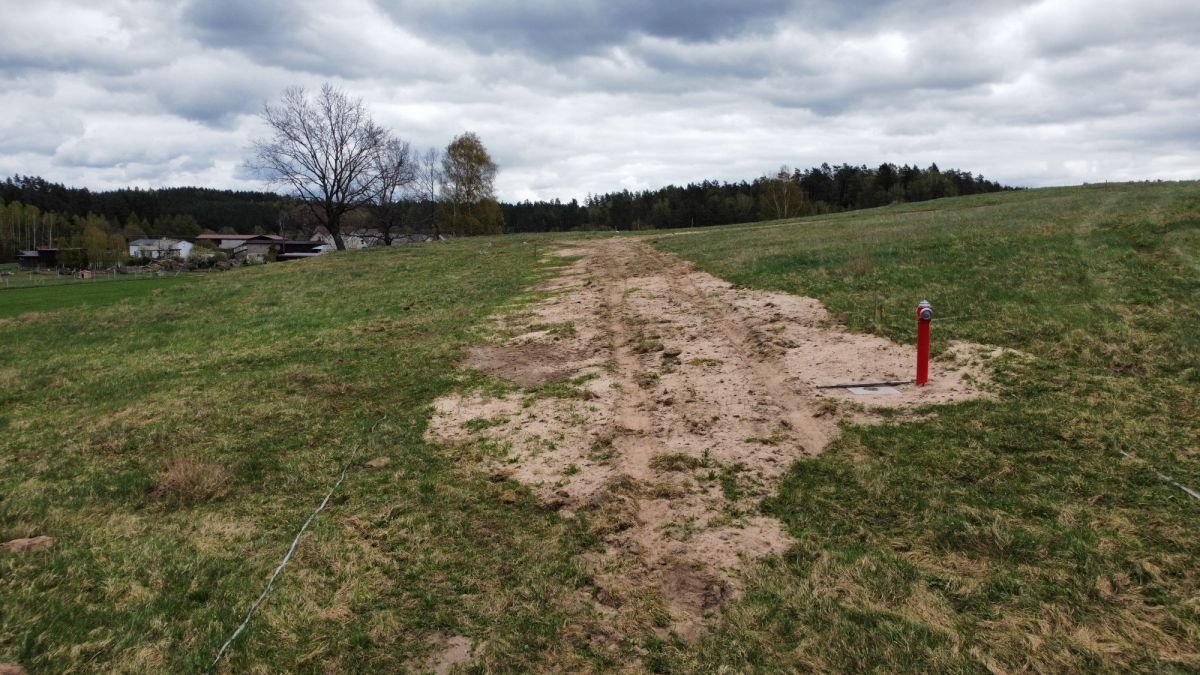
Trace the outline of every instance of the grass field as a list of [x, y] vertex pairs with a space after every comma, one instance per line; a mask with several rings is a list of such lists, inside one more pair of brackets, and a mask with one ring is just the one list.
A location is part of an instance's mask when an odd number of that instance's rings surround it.
[[510, 505], [495, 496], [512, 489], [455, 464], [454, 458], [422, 442], [428, 403], [455, 383], [454, 357], [486, 315], [540, 277], [533, 246], [508, 239], [357, 253], [231, 272], [104, 307], [90, 307], [0, 320], [0, 541], [39, 533], [58, 539], [50, 552], [0, 556], [0, 662], [13, 660], [36, 672], [189, 672], [205, 668], [260, 590], [299, 527], [351, 457], [392, 459], [385, 471], [356, 470], [305, 539], [287, 573], [229, 659], [229, 671], [393, 671], [418, 663], [437, 634], [488, 635], [490, 659], [517, 670], [551, 659], [577, 577], [572, 558], [582, 544], [570, 528], [527, 498]]
[[195, 281], [198, 277], [193, 275], [156, 278], [77, 281], [70, 283], [41, 284], [33, 286], [19, 287], [0, 286], [0, 318], [12, 317], [31, 312], [49, 312], [66, 308], [93, 307], [117, 303], [123, 300], [161, 292], [166, 288]]
[[1200, 669], [1200, 504], [1157, 478], [1154, 468], [1200, 489], [1200, 184], [1096, 186], [1001, 194], [661, 238], [658, 245], [736, 283], [818, 297], [855, 328], [913, 342], [915, 302], [928, 297], [945, 321], [934, 321], [935, 347], [955, 338], [1017, 349], [1033, 358], [1010, 360], [999, 374], [1000, 400], [948, 406], [929, 421], [850, 429], [821, 458], [797, 464], [784, 490], [769, 506], [802, 544], [762, 572], [748, 598], [698, 650], [665, 649], [663, 659], [686, 667], [809, 668], [842, 670], [1073, 671]]
[[[795, 221], [652, 235], [659, 245], [737, 283], [819, 297], [854, 328], [912, 342], [914, 304], [927, 296], [945, 321], [934, 322], [937, 349], [959, 338], [1021, 350], [998, 366], [998, 399], [941, 407], [929, 419], [846, 429], [825, 455], [797, 464], [765, 510], [784, 521], [799, 543], [787, 554], [757, 567], [747, 590], [695, 645], [651, 631], [629, 635], [615, 653], [589, 641], [590, 628], [603, 621], [579, 595], [588, 583], [575, 556], [599, 544], [583, 524], [545, 509], [523, 488], [480, 471], [471, 448], [435, 448], [422, 440], [431, 401], [470, 378], [454, 367], [463, 346], [481, 338], [488, 315], [531, 301], [524, 287], [554, 273], [543, 238], [519, 236], [333, 255], [309, 261], [237, 270], [96, 305], [9, 312], [0, 327], [0, 540], [45, 534], [58, 540], [48, 552], [0, 555], [0, 658], [39, 672], [195, 672], [206, 668], [346, 462], [356, 460], [346, 482], [303, 540], [291, 564], [223, 667], [226, 672], [389, 672], [418, 669], [445, 636], [466, 635], [481, 645], [474, 669], [500, 672], [608, 670], [624, 666], [659, 671], [1194, 671], [1200, 668], [1200, 505], [1156, 476], [1156, 469], [1200, 489], [1200, 184], [1096, 186], [987, 195]], [[360, 466], [378, 456], [391, 461], [379, 470]]]

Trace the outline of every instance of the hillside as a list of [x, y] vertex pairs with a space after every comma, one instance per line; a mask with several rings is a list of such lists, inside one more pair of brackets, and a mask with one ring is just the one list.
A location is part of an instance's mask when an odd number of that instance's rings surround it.
[[[36, 671], [203, 671], [241, 620], [305, 520], [348, 465], [347, 476], [221, 668], [226, 671], [417, 671], [459, 663], [502, 672], [629, 669], [667, 672], [817, 670], [1183, 670], [1200, 668], [1198, 503], [1159, 474], [1200, 489], [1200, 371], [1200, 183], [1104, 185], [986, 194], [801, 219], [617, 237], [511, 236], [335, 254], [312, 260], [238, 270], [134, 294], [113, 304], [30, 311], [37, 299], [0, 294], [0, 539], [53, 536], [49, 550], [0, 554], [0, 658]], [[833, 342], [864, 345], [856, 360], [881, 369], [912, 350], [914, 304], [923, 297], [935, 304], [935, 377], [964, 377], [962, 401], [938, 403], [917, 391], [883, 408], [817, 395], [795, 369]], [[952, 339], [1001, 349], [978, 366], [950, 348]], [[639, 542], [694, 551], [668, 565], [645, 552]], [[763, 543], [747, 555], [730, 554], [729, 540]], [[722, 556], [723, 572], [706, 569], [708, 552]]]
[[771, 570], [693, 663], [729, 663], [728, 653], [744, 654], [734, 668], [798, 662], [833, 668], [1090, 671], [1194, 669], [1200, 664], [1195, 560], [1200, 548], [1196, 527], [1200, 504], [1161, 476], [1200, 488], [1200, 370], [1200, 183], [1099, 185], [986, 196], [660, 239], [658, 245], [736, 283], [818, 297], [853, 329], [913, 342], [915, 302], [928, 297], [943, 320], [934, 319], [935, 350], [959, 339], [1018, 350], [1030, 356], [1004, 364], [995, 376], [998, 400], [940, 408], [928, 420], [850, 429], [817, 460], [799, 463], [767, 511], [781, 518], [801, 544]]

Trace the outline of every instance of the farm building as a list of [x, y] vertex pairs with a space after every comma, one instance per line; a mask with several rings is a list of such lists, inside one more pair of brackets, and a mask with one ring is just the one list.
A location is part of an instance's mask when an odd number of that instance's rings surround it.
[[[414, 233], [412, 234], [404, 234], [396, 235], [392, 241], [392, 246], [399, 246], [416, 243], [422, 243], [436, 240], [432, 235], [420, 233]], [[453, 238], [453, 235], [440, 234], [436, 239], [438, 241], [447, 241]]]
[[264, 239], [278, 241], [282, 241], [284, 238], [277, 235], [251, 235], [233, 234], [207, 233], [196, 236], [196, 242], [210, 242], [216, 244], [221, 250], [233, 250], [238, 248], [249, 241]]
[[[372, 228], [360, 228], [355, 230], [343, 233], [343, 241], [347, 250], [351, 250], [386, 245], [387, 238], [382, 231]], [[391, 239], [391, 246], [397, 246], [415, 243], [422, 243], [434, 239], [431, 235], [420, 233], [393, 233]], [[312, 237], [313, 242], [320, 242], [325, 246], [325, 250], [334, 250], [335, 244], [332, 236], [326, 228], [319, 226]], [[438, 240], [446, 240], [452, 237], [448, 235], [440, 235]]]
[[[361, 249], [384, 244], [385, 237], [382, 231], [371, 228], [361, 228], [351, 231], [344, 231], [342, 235], [343, 242], [347, 250]], [[323, 244], [329, 248], [325, 250], [333, 250], [335, 246], [334, 238], [324, 226], [318, 226], [311, 238], [312, 241]]]
[[32, 268], [50, 268], [57, 267], [58, 261], [58, 249], [54, 247], [38, 247], [35, 249], [21, 251], [17, 258], [18, 263], [21, 267]]
[[277, 260], [282, 261], [299, 259], [319, 256], [325, 252], [324, 246], [320, 241], [302, 240], [287, 240], [279, 242], [280, 246]]
[[193, 246], [191, 242], [176, 239], [162, 238], [152, 239], [147, 238], [134, 240], [129, 243], [129, 256], [152, 259], [173, 258], [186, 259], [190, 256]]
[[[270, 258], [273, 246], [278, 251], [277, 244], [280, 240], [266, 236], [254, 236], [240, 240], [238, 244], [232, 248], [232, 257], [237, 260], [262, 260]], [[223, 243], [220, 248], [227, 248]]]
[[232, 251], [232, 258], [242, 260], [291, 260], [319, 256], [322, 252], [320, 241], [302, 240], [286, 240], [279, 238], [267, 236], [257, 236], [245, 240]]

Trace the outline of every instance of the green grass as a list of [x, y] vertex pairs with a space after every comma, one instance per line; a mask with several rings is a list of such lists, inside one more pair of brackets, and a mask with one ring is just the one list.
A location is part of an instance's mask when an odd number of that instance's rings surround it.
[[20, 287], [0, 285], [0, 318], [12, 317], [31, 312], [49, 312], [66, 308], [93, 307], [117, 303], [125, 300], [162, 292], [166, 288], [195, 281], [198, 276], [187, 275], [156, 278], [79, 281]]
[[945, 321], [934, 321], [935, 349], [955, 338], [1017, 349], [1032, 357], [1005, 359], [998, 368], [999, 399], [940, 408], [931, 420], [851, 428], [820, 458], [798, 463], [766, 510], [785, 521], [800, 545], [756, 573], [747, 596], [697, 649], [664, 642], [655, 649], [662, 669], [683, 672], [714, 669], [876, 671], [1151, 671], [1200, 669], [1200, 504], [1156, 478], [1152, 466], [1197, 489], [1200, 483], [1200, 184], [1095, 185], [971, 197], [787, 222], [660, 236], [656, 243], [735, 283], [818, 297], [853, 329], [913, 342], [915, 303], [927, 297]]
[[[419, 669], [439, 636], [466, 635], [482, 646], [476, 671], [602, 671], [632, 664], [660, 672], [779, 672], [1194, 671], [1200, 669], [1200, 505], [1157, 478], [1151, 466], [1200, 488], [1200, 185], [1097, 185], [980, 196], [809, 219], [656, 235], [659, 244], [736, 283], [818, 296], [853, 328], [912, 342], [914, 304], [928, 296], [938, 313], [936, 348], [962, 338], [1028, 353], [997, 365], [998, 399], [937, 408], [935, 416], [872, 427], [850, 426], [823, 456], [798, 463], [765, 510], [784, 521], [799, 544], [750, 572], [745, 596], [729, 606], [698, 644], [620, 630], [579, 596], [590, 582], [574, 561], [604, 530], [550, 513], [519, 485], [479, 469], [484, 447], [432, 447], [422, 440], [432, 400], [456, 387], [488, 385], [454, 369], [464, 346], [489, 334], [487, 316], [531, 301], [521, 289], [554, 272], [542, 258], [552, 239], [526, 235], [335, 255], [309, 261], [236, 270], [183, 284], [112, 283], [146, 290], [100, 304], [53, 305], [49, 294], [0, 317], [0, 540], [40, 534], [58, 539], [49, 552], [0, 555], [0, 662], [16, 661], [33, 672], [194, 672], [204, 670], [348, 459], [357, 463], [229, 657], [227, 672], [391, 672]], [[702, 470], [728, 494], [740, 494], [739, 467], [695, 467], [659, 457], [659, 470]], [[580, 380], [528, 395], [578, 396]], [[593, 462], [611, 454], [611, 439], [598, 438]], [[378, 456], [392, 460], [381, 469], [360, 466]]]
[[280, 583], [229, 656], [229, 672], [393, 672], [419, 666], [439, 635], [463, 634], [488, 645], [484, 662], [511, 671], [570, 664], [575, 657], [558, 655], [559, 633], [581, 609], [569, 599], [582, 580], [573, 560], [585, 542], [574, 524], [544, 510], [524, 492], [512, 500], [512, 484], [491, 482], [454, 449], [433, 449], [422, 440], [431, 401], [457, 384], [454, 362], [492, 310], [525, 298], [520, 290], [550, 271], [535, 260], [534, 247], [515, 238], [335, 255], [311, 261], [237, 270], [192, 283], [171, 284], [104, 307], [79, 307], [0, 320], [0, 541], [37, 534], [58, 539], [51, 551], [0, 557], [0, 661], [16, 661], [34, 672], [196, 672], [205, 668], [260, 590], [293, 536], [349, 459], [391, 458], [384, 470], [356, 468], [306, 536]]

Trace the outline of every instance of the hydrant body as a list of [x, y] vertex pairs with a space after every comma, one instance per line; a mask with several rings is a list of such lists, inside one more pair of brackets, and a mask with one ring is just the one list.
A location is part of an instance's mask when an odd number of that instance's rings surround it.
[[918, 333], [917, 356], [917, 371], [915, 385], [924, 386], [928, 380], [928, 365], [930, 349], [930, 326], [933, 316], [932, 305], [926, 300], [922, 300], [917, 307], [917, 323]]

